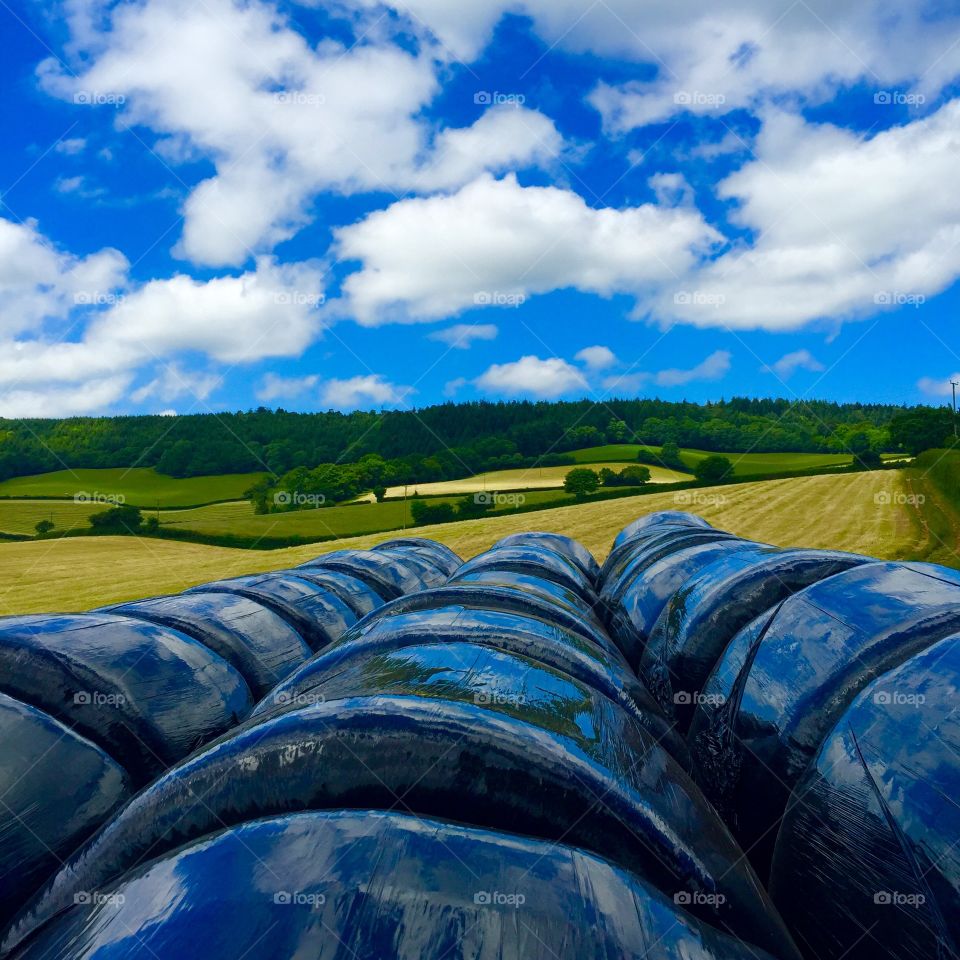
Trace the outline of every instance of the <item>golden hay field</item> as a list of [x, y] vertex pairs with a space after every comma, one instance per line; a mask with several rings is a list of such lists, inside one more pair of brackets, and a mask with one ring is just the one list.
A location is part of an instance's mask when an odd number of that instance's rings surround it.
[[[406, 489], [406, 495], [418, 494], [424, 496], [466, 494], [486, 491], [551, 489], [562, 488], [566, 475], [578, 464], [549, 467], [533, 467], [494, 471], [463, 479], [409, 485]], [[651, 474], [651, 481], [655, 483], [671, 483], [691, 480], [690, 475], [658, 466], [647, 466]], [[627, 467], [642, 465], [633, 460], [579, 464], [598, 473], [603, 467], [618, 472]], [[388, 488], [387, 497], [404, 497], [405, 489], [402, 485]]]
[[[767, 481], [644, 496], [416, 529], [415, 533], [445, 542], [465, 558], [483, 551], [503, 536], [517, 531], [535, 529], [567, 534], [583, 542], [601, 560], [606, 554], [617, 531], [638, 516], [663, 509], [685, 509], [700, 514], [717, 526], [774, 545], [846, 549], [885, 558], [931, 560], [960, 566], [953, 524], [931, 523], [925, 512], [901, 500], [918, 491], [903, 472], [876, 472]], [[349, 547], [363, 548], [399, 535], [395, 533], [350, 538], [335, 542], [271, 551], [248, 551], [145, 538], [81, 538], [0, 544], [0, 614], [81, 610], [124, 600], [177, 591], [217, 578], [289, 567], [331, 550]]]

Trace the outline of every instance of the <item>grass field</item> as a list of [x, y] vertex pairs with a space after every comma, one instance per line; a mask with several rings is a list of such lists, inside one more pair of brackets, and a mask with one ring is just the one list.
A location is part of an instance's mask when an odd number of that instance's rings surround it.
[[[745, 478], [764, 474], [779, 473], [826, 467], [850, 465], [851, 454], [809, 453], [723, 453], [733, 463], [736, 476]], [[614, 444], [573, 451], [572, 455], [578, 463], [586, 465], [614, 459], [636, 461], [637, 453], [642, 449], [659, 454], [659, 447], [644, 447], [634, 444]], [[703, 459], [716, 454], [708, 451], [683, 449], [680, 457], [691, 470]]]
[[[665, 509], [687, 509], [700, 514], [719, 527], [778, 546], [805, 546], [859, 551], [883, 558], [934, 560], [960, 567], [956, 526], [930, 499], [924, 512], [904, 501], [907, 496], [925, 492], [921, 480], [899, 471], [823, 476], [740, 484], [563, 507], [530, 514], [503, 516], [417, 529], [417, 535], [432, 537], [453, 547], [464, 558], [477, 554], [508, 533], [532, 529], [564, 533], [581, 540], [602, 560], [617, 532], [638, 515]], [[288, 567], [334, 549], [365, 547], [391, 538], [386, 534], [274, 551], [254, 552], [159, 540], [128, 538], [85, 538], [0, 544], [0, 614], [86, 609], [103, 604], [179, 590], [220, 577]]]
[[0, 532], [8, 534], [35, 535], [35, 525], [42, 520], [52, 520], [57, 530], [64, 531], [89, 527], [88, 517], [92, 514], [107, 509], [107, 505], [53, 500], [16, 500], [8, 501], [0, 500]]
[[193, 506], [240, 498], [263, 474], [239, 474], [177, 479], [156, 473], [153, 469], [139, 468], [65, 470], [33, 476], [13, 478], [0, 483], [0, 497], [53, 497], [71, 500], [79, 496], [94, 497], [123, 497], [128, 503], [143, 507], [166, 507]]
[[[407, 493], [412, 495], [414, 491], [423, 496], [465, 494], [485, 491], [553, 489], [562, 488], [565, 477], [575, 467], [571, 465], [548, 467], [536, 467], [496, 471], [476, 475], [465, 479], [416, 484], [407, 487]], [[659, 483], [681, 482], [690, 479], [689, 475], [659, 467], [650, 467], [652, 482]], [[598, 471], [605, 467], [618, 472], [629, 466], [637, 466], [637, 460], [627, 460], [590, 461], [590, 469]], [[399, 497], [404, 495], [404, 486], [388, 488], [388, 497]]]
[[[238, 501], [186, 510], [160, 511], [161, 525], [184, 529], [207, 535], [231, 535], [249, 537], [299, 537], [355, 536], [382, 530], [400, 530], [413, 525], [411, 501], [394, 500], [382, 503], [370, 502], [352, 506], [342, 506], [264, 515], [255, 515], [248, 501]], [[530, 505], [550, 502], [565, 495], [559, 490], [530, 491], [524, 495], [524, 503]], [[458, 502], [458, 497], [430, 499], [431, 505]], [[502, 505], [495, 508], [494, 512], [505, 512], [509, 507]]]

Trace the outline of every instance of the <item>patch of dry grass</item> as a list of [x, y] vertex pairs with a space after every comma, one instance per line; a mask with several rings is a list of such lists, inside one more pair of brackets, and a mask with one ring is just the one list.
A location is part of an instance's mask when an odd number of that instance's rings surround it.
[[[566, 534], [582, 541], [600, 560], [606, 555], [617, 532], [639, 516], [664, 509], [685, 509], [700, 514], [718, 527], [777, 546], [803, 546], [849, 550], [888, 559], [951, 559], [943, 554], [943, 535], [932, 531], [917, 508], [897, 499], [911, 492], [901, 472], [877, 472], [778, 480], [629, 498], [415, 529], [416, 534], [445, 542], [465, 558], [475, 555], [511, 532], [541, 530]], [[80, 610], [114, 602], [177, 591], [214, 579], [292, 566], [334, 549], [370, 547], [400, 533], [356, 537], [330, 543], [272, 551], [256, 552], [144, 538], [83, 538], [0, 544], [0, 614]]]

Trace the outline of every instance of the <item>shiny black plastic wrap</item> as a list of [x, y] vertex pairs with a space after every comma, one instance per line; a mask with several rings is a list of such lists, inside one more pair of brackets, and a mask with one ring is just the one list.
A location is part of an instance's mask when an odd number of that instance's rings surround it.
[[546, 546], [509, 546], [494, 548], [469, 560], [459, 569], [458, 575], [484, 570], [498, 570], [529, 574], [552, 580], [573, 591], [592, 608], [596, 604], [597, 596], [587, 576], [574, 561]]
[[385, 551], [408, 550], [427, 557], [449, 577], [464, 561], [450, 547], [431, 539], [415, 537], [401, 537], [392, 539], [370, 548], [374, 551]]
[[[254, 709], [254, 717], [268, 713], [278, 705], [303, 705], [325, 699], [320, 687], [338, 674], [375, 669], [375, 665], [395, 652], [426, 645], [441, 645], [444, 650], [461, 642], [516, 655], [553, 669], [615, 701], [686, 767], [690, 765], [686, 745], [645, 688], [617, 657], [578, 635], [539, 620], [503, 611], [473, 610], [455, 606], [373, 618], [361, 624], [282, 683]], [[536, 698], [536, 691], [513, 689], [510, 697]], [[462, 668], [462, 663], [450, 662], [450, 668]], [[482, 650], [473, 655], [482, 658]]]
[[762, 615], [731, 642], [705, 685], [703, 702], [698, 704], [688, 737], [702, 787], [725, 817], [763, 877], [767, 875], [775, 837], [790, 794], [826, 736], [859, 691], [874, 678], [960, 628], [960, 573], [928, 564], [867, 563], [835, 575], [787, 598], [772, 615]]
[[131, 784], [125, 771], [99, 748], [37, 708], [0, 693], [0, 928], [56, 868], [65, 856], [90, 835], [131, 792]]
[[492, 549], [497, 549], [514, 546], [544, 546], [567, 557], [578, 565], [591, 584], [596, 584], [599, 576], [600, 568], [590, 551], [578, 541], [563, 535], [544, 532], [527, 532], [509, 535], [497, 542]]
[[245, 679], [255, 698], [259, 699], [312, 655], [311, 649], [289, 623], [264, 605], [240, 595], [225, 593], [198, 593], [162, 597], [103, 608], [102, 612], [144, 620], [178, 630], [203, 644], [231, 664]]
[[340, 550], [326, 554], [300, 565], [296, 569], [312, 569], [317, 568], [342, 572], [355, 577], [370, 586], [386, 601], [427, 588], [420, 571], [417, 567], [385, 551], [363, 550]]
[[[642, 529], [632, 537], [621, 541], [613, 547], [601, 566], [597, 589], [601, 590], [610, 578], [629, 560], [630, 556], [647, 542], [657, 537], [672, 533], [689, 533], [697, 531], [702, 532], [715, 529], [709, 526], [698, 525], [679, 522], [665, 522]], [[723, 531], [716, 531], [722, 535], [731, 536]]]
[[689, 546], [664, 556], [652, 563], [633, 579], [618, 601], [614, 614], [608, 624], [610, 635], [618, 645], [632, 668], [637, 669], [649, 636], [660, 614], [672, 596], [685, 582], [707, 566], [722, 557], [736, 555], [755, 555], [764, 546], [735, 538], [730, 538]]
[[171, 628], [129, 618], [100, 613], [12, 617], [0, 619], [0, 691], [42, 710], [101, 748], [125, 768], [137, 785], [143, 784], [196, 748], [225, 731], [247, 716], [253, 705], [251, 691], [239, 673], [222, 658], [192, 638]]
[[509, 612], [541, 620], [546, 623], [576, 634], [603, 649], [615, 660], [626, 666], [626, 662], [619, 649], [596, 619], [586, 610], [581, 614], [571, 611], [569, 607], [526, 591], [518, 590], [512, 587], [472, 583], [458, 580], [444, 587], [403, 597], [389, 603], [375, 613], [376, 618], [403, 613], [431, 610], [451, 605], [458, 605], [471, 609]]
[[636, 537], [645, 534], [654, 527], [668, 524], [707, 527], [711, 526], [707, 521], [698, 515], [680, 511], [660, 511], [642, 516], [628, 525], [619, 532], [614, 541], [613, 547], [617, 548], [623, 543]]
[[414, 570], [427, 588], [440, 586], [447, 581], [449, 575], [446, 571], [448, 564], [429, 553], [417, 548], [406, 546], [397, 546], [385, 547], [381, 545], [380, 553], [387, 557], [403, 563]]
[[384, 601], [380, 594], [363, 581], [346, 573], [320, 568], [309, 568], [299, 567], [281, 572], [286, 574], [302, 578], [325, 589], [345, 603], [352, 611], [357, 618], [361, 619], [383, 605]]
[[741, 539], [730, 533], [709, 528], [664, 525], [654, 528], [656, 532], [641, 539], [630, 541], [618, 549], [619, 555], [604, 580], [600, 594], [600, 611], [608, 622], [616, 613], [619, 602], [626, 591], [643, 571], [657, 561], [671, 554], [700, 544]]
[[494, 569], [469, 572], [452, 576], [446, 586], [465, 585], [508, 588], [524, 594], [533, 596], [562, 607], [571, 613], [590, 622], [590, 624], [600, 630], [605, 631], [604, 627], [594, 611], [573, 591], [554, 581], [532, 575]]
[[659, 616], [641, 658], [638, 674], [668, 714], [676, 717], [682, 729], [687, 728], [707, 677], [733, 636], [757, 616], [794, 593], [832, 575], [870, 560], [866, 557], [834, 551], [800, 550], [780, 550], [770, 548], [754, 554], [728, 554], [710, 564], [680, 587]]
[[[403, 809], [421, 816], [448, 818], [453, 812], [460, 823], [582, 847], [649, 881], [668, 896], [687, 903], [691, 913], [779, 956], [796, 957], [791, 941], [768, 898], [725, 827], [670, 755], [654, 745], [641, 756], [589, 729], [562, 735], [484, 706], [434, 699], [398, 696], [353, 698], [304, 707], [238, 730], [172, 770], [144, 790], [66, 863], [55, 879], [11, 927], [7, 948], [75, 901], [78, 892], [105, 890], [146, 855], [157, 857], [227, 826], [305, 810], [353, 808]], [[299, 863], [313, 859], [312, 851], [299, 852]]]
[[130, 960], [202, 957], [206, 960], [380, 960], [471, 960], [490, 957], [500, 960], [625, 960], [771, 960], [770, 955], [701, 923], [645, 881], [590, 853], [568, 846], [406, 815], [367, 809], [293, 814], [240, 825], [167, 854], [131, 872], [93, 902], [70, 907], [19, 954], [17, 960], [78, 960], [95, 957]]
[[359, 619], [351, 608], [331, 591], [292, 572], [280, 572], [238, 577], [204, 584], [186, 591], [187, 595], [199, 593], [227, 593], [242, 596], [267, 606], [294, 627], [312, 650], [319, 650], [340, 636]]
[[772, 867], [771, 888], [810, 956], [830, 960], [923, 960], [960, 957], [960, 710], [960, 635], [942, 640], [874, 681], [857, 696], [822, 745], [818, 754], [794, 789], [778, 839]]

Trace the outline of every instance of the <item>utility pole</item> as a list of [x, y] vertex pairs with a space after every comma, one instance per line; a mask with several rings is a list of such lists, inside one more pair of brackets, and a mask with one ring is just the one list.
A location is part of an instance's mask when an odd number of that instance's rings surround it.
[[952, 391], [952, 400], [953, 422], [955, 440], [958, 435], [957, 414], [956, 393], [956, 389], [958, 385], [958, 381], [951, 381]]

